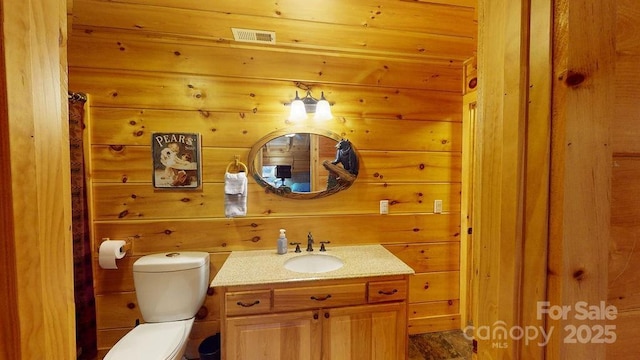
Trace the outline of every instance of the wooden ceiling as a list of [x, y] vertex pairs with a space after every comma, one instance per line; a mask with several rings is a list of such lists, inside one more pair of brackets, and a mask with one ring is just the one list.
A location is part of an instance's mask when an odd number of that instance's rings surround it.
[[[71, 44], [77, 35], [80, 43], [71, 48], [75, 53], [70, 55], [70, 66], [85, 66], [82, 48], [90, 48], [95, 39], [116, 39], [121, 42], [130, 40], [189, 45], [218, 49], [213, 52], [207, 52], [207, 56], [245, 57], [250, 49], [252, 60], [268, 54], [271, 59], [278, 58], [280, 71], [274, 71], [273, 78], [286, 78], [289, 65], [294, 69], [298, 61], [320, 56], [325, 64], [332, 59], [341, 59], [343, 65], [349, 62], [353, 76], [347, 82], [369, 81], [358, 70], [359, 64], [374, 62], [406, 66], [420, 76], [420, 69], [434, 68], [414, 84], [397, 83], [387, 78], [388, 86], [448, 89], [453, 85], [429, 85], [439, 76], [447, 77], [447, 71], [461, 71], [462, 62], [474, 55], [477, 44], [477, 0], [419, 0], [415, 1], [383, 0], [372, 1], [364, 0], [281, 0], [273, 1], [239, 0], [69, 0]], [[276, 33], [276, 45], [245, 43], [234, 41], [232, 30], [238, 28], [272, 31]], [[319, 65], [306, 76], [296, 75], [302, 81], [341, 82], [341, 78], [322, 77], [323, 70]], [[376, 86], [384, 85], [378, 78]], [[89, 33], [92, 40], [86, 40]], [[233, 76], [233, 68], [228, 71]]]

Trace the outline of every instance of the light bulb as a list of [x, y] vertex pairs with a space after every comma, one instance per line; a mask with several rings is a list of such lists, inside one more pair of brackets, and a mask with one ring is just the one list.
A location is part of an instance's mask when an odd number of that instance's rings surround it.
[[294, 100], [292, 101], [290, 114], [288, 120], [291, 121], [299, 121], [304, 120], [308, 117], [307, 116], [304, 103], [303, 102], [299, 97], [297, 91], [296, 92], [296, 96]]
[[322, 92], [321, 97], [321, 99], [317, 102], [314, 116], [314, 120], [316, 120], [323, 121], [332, 119], [332, 115], [329, 102], [324, 98], [324, 94]]

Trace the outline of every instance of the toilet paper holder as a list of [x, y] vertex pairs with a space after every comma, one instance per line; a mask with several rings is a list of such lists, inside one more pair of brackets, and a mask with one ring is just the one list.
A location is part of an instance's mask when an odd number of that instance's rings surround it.
[[[125, 244], [120, 248], [123, 253], [125, 253], [132, 249], [132, 243], [130, 238], [124, 240], [125, 242]], [[102, 242], [112, 240], [112, 239], [108, 238], [102, 238]]]
[[131, 248], [131, 239], [121, 240], [113, 240], [109, 238], [103, 238], [98, 250], [98, 263], [101, 269], [118, 269], [117, 260], [124, 258], [126, 254]]

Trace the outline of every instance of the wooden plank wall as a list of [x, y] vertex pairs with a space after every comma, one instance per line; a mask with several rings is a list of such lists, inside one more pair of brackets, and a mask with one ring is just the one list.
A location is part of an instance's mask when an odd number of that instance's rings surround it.
[[607, 359], [636, 359], [640, 353], [640, 345], [637, 341], [635, 330], [640, 319], [640, 252], [636, 249], [640, 236], [640, 139], [640, 113], [637, 108], [640, 101], [640, 47], [640, 3], [633, 0], [616, 0], [617, 7], [615, 107], [615, 114], [612, 126], [613, 165], [612, 171], [611, 220], [611, 236], [609, 246], [609, 277], [608, 302], [617, 307], [619, 314], [615, 321], [617, 338], [615, 342], [607, 347]]
[[[212, 253], [212, 277], [232, 250], [275, 249], [278, 228], [286, 228], [290, 241], [304, 240], [310, 230], [318, 240], [331, 240], [331, 246], [382, 243], [415, 269], [410, 291], [410, 333], [459, 328], [460, 181], [461, 171], [462, 63], [457, 61], [436, 62], [380, 60], [324, 55], [274, 53], [253, 59], [251, 48], [232, 49], [226, 45], [190, 38], [154, 38], [122, 31], [117, 39], [101, 31], [74, 32], [69, 45], [70, 90], [86, 92], [90, 96], [89, 126], [93, 243], [95, 252], [102, 238], [133, 240], [132, 253], [119, 262], [119, 270], [103, 270], [94, 266], [99, 349], [102, 355], [139, 320], [130, 266], [139, 257], [149, 253], [180, 250], [200, 250]], [[345, 192], [317, 200], [290, 200], [265, 193], [257, 184], [249, 182], [247, 217], [231, 219], [224, 218], [222, 183], [225, 167], [237, 156], [244, 162], [252, 145], [268, 133], [295, 125], [286, 122], [286, 104], [293, 98], [300, 82], [312, 87], [314, 95], [322, 91], [333, 104], [334, 119], [321, 124], [309, 122], [309, 126], [325, 128], [351, 140], [359, 153], [361, 170], [357, 182]], [[203, 190], [196, 192], [155, 192], [151, 183], [150, 134], [155, 131], [201, 132], [203, 147]], [[218, 297], [212, 290], [194, 328], [188, 354], [193, 357], [200, 339], [219, 331]], [[323, 82], [299, 64], [321, 62], [332, 64]], [[385, 77], [353, 78], [349, 69], [360, 68], [374, 75], [385, 68]], [[390, 215], [378, 215], [381, 199], [389, 199]], [[432, 213], [435, 199], [443, 199], [443, 214]]]

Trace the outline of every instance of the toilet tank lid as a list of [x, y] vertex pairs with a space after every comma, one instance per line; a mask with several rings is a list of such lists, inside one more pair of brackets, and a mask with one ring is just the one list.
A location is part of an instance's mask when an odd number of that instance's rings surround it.
[[172, 252], [153, 254], [144, 256], [135, 261], [133, 267], [133, 272], [158, 272], [175, 271], [193, 269], [201, 267], [209, 263], [209, 253], [205, 252], [184, 251], [180, 252]]

